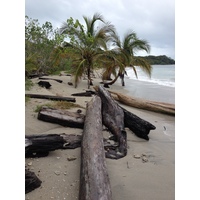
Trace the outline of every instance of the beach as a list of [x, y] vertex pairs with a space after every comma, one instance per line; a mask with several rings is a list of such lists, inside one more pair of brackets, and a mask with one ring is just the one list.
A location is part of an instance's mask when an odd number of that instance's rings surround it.
[[[112, 195], [113, 200], [133, 200], [171, 200], [175, 199], [175, 117], [131, 107], [118, 103], [124, 108], [141, 118], [153, 124], [157, 129], [150, 131], [149, 137], [149, 141], [139, 138], [126, 127], [127, 134], [128, 152], [124, 158], [117, 160], [106, 159], [107, 168], [111, 185]], [[52, 199], [64, 199], [71, 200], [78, 199], [79, 191], [80, 166], [81, 156], [80, 158], [81, 147], [73, 150], [58, 150], [50, 152], [47, 157], [35, 158], [25, 158], [25, 164], [26, 168], [34, 172], [42, 182], [41, 186], [33, 191], [25, 195], [25, 200], [34, 200], [39, 199], [43, 200]], [[30, 98], [25, 107], [25, 135], [62, 133], [69, 134], [82, 134], [83, 129], [70, 128], [51, 123], [41, 121], [37, 119], [37, 114], [34, 109], [51, 101], [43, 99]], [[38, 85], [39, 78], [32, 79], [34, 85], [30, 90], [25, 93], [52, 95], [70, 97], [74, 93], [83, 92], [87, 90], [87, 80], [82, 80], [76, 88], [67, 84], [72, 81], [70, 76], [63, 75], [61, 76], [55, 75], [49, 77], [63, 80], [61, 84], [53, 80], [48, 80], [51, 85], [50, 89], [43, 88]], [[128, 95], [133, 95], [128, 88], [128, 81], [124, 89], [118, 81], [115, 85], [110, 86], [109, 90], [119, 92]], [[84, 107], [93, 97], [76, 97], [76, 103]], [[93, 80], [94, 86], [99, 85], [101, 79], [97, 76]], [[144, 154], [147, 159], [146, 163], [141, 159]], [[69, 111], [76, 111], [78, 108], [73, 108]], [[86, 110], [81, 109], [84, 115]], [[170, 99], [170, 94], [167, 95]], [[68, 158], [74, 158], [72, 160]]]

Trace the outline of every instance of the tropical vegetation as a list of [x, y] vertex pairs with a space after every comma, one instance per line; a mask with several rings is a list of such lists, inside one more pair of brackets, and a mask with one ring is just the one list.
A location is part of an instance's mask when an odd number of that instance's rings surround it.
[[[141, 57], [136, 57], [136, 52], [141, 51], [150, 52], [150, 45], [146, 40], [140, 39], [134, 31], [127, 31], [122, 40], [118, 35], [114, 25], [106, 21], [102, 15], [96, 12], [91, 18], [89, 17], [83, 16], [84, 21], [84, 25], [79, 22], [79, 20], [74, 20], [72, 17], [66, 20], [59, 29], [54, 30], [51, 23], [47, 22], [41, 26], [38, 21], [39, 20], [32, 19], [27, 16], [25, 18], [25, 67], [26, 73], [54, 73], [60, 70], [70, 70], [74, 77], [75, 88], [77, 87], [80, 79], [85, 75], [88, 81], [88, 89], [92, 83], [92, 74], [95, 69], [102, 68], [103, 70], [102, 80], [107, 82], [109, 84], [113, 84], [120, 77], [122, 81], [122, 85], [125, 85], [123, 77], [124, 77], [126, 66], [131, 66], [133, 69], [137, 78], [137, 72], [134, 66], [140, 66], [150, 77], [151, 73], [151, 65], [147, 60]], [[112, 78], [114, 76], [113, 80], [109, 82]]]

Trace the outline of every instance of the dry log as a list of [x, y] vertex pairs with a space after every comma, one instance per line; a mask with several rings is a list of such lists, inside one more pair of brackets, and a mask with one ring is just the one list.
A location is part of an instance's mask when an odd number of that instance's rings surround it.
[[40, 187], [41, 183], [41, 180], [36, 176], [34, 172], [28, 171], [30, 170], [25, 169], [25, 193], [28, 193], [39, 187]]
[[64, 82], [62, 80], [58, 79], [51, 78], [39, 77], [39, 79], [46, 80], [53, 80], [58, 82], [60, 83]]
[[162, 113], [175, 116], [175, 106], [176, 105], [162, 102], [151, 101], [145, 100], [139, 98], [135, 98], [119, 93], [111, 91], [110, 92], [115, 100], [119, 101], [119, 102], [129, 106], [135, 107], [136, 108], [143, 109], [156, 112]]
[[64, 110], [55, 109], [44, 107], [42, 107], [40, 111], [38, 113], [38, 119], [44, 121], [58, 124], [64, 126], [75, 128], [83, 128], [84, 126], [84, 121], [85, 115], [76, 112], [72, 112]]
[[105, 155], [103, 145], [102, 125], [101, 104], [101, 99], [96, 95], [87, 105], [86, 115], [84, 127], [83, 134], [81, 149], [81, 164], [80, 179], [79, 200], [111, 200], [112, 198], [110, 183], [106, 165], [105, 160]]
[[53, 134], [33, 135], [26, 135], [25, 138], [25, 157], [40, 157], [47, 156], [49, 152], [49, 151], [53, 151], [59, 149], [74, 149], [80, 147], [81, 145], [82, 136], [81, 135], [69, 134], [70, 135], [64, 133], [60, 134]]
[[117, 149], [114, 151], [110, 149], [107, 149], [106, 156], [107, 157], [115, 159], [118, 159], [123, 157], [126, 156], [127, 152], [127, 135], [125, 130], [124, 121], [124, 113], [122, 109], [115, 101], [111, 96], [109, 92], [100, 85], [99, 85], [98, 89], [98, 93], [101, 99], [102, 103], [102, 117], [103, 123], [115, 137], [117, 142], [118, 142], [118, 149]]
[[31, 98], [46, 99], [58, 101], [65, 101], [72, 102], [76, 102], [76, 99], [71, 97], [64, 97], [56, 96], [48, 95], [34, 94], [26, 94], [24, 95]]

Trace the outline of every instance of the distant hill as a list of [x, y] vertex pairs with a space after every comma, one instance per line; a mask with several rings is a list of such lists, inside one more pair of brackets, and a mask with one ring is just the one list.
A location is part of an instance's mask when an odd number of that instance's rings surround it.
[[171, 59], [173, 58], [168, 57], [165, 55], [155, 56], [152, 55], [148, 56], [139, 56], [137, 57], [144, 58], [152, 65], [164, 65], [171, 64], [175, 64], [175, 60]]

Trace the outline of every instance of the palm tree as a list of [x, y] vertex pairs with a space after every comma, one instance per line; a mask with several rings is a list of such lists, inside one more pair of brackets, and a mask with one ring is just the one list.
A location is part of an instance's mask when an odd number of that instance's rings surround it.
[[[134, 31], [129, 31], [124, 37], [122, 41], [121, 41], [119, 36], [115, 33], [111, 34], [114, 47], [113, 51], [116, 53], [116, 58], [111, 67], [105, 69], [104, 74], [104, 76], [108, 77], [112, 74], [109, 73], [111, 73], [115, 76], [114, 80], [108, 83], [108, 84], [112, 84], [116, 82], [116, 80], [120, 77], [122, 81], [122, 86], [124, 86], [125, 85], [124, 80], [124, 74], [126, 73], [125, 68], [128, 66], [132, 67], [137, 78], [137, 72], [135, 66], [139, 66], [147, 75], [151, 76], [152, 67], [151, 66], [147, 61], [142, 58], [138, 57], [135, 57], [135, 53], [138, 51], [142, 50], [147, 52], [148, 54], [150, 51], [150, 46], [146, 40], [143, 40], [139, 39]], [[116, 73], [116, 70], [118, 70], [118, 73]]]
[[[116, 31], [113, 25], [109, 23], [104, 20], [102, 15], [95, 13], [92, 18], [90, 18], [83, 16], [86, 26], [85, 28], [77, 19], [75, 23], [72, 18], [68, 19], [67, 22], [63, 23], [62, 27], [60, 28], [61, 34], [66, 34], [71, 39], [67, 46], [68, 52], [72, 57], [73, 62], [73, 66], [75, 78], [75, 86], [76, 88], [80, 77], [85, 73], [87, 74], [88, 82], [88, 89], [92, 84], [91, 73], [94, 68], [96, 61], [100, 62], [99, 58], [107, 52], [102, 50], [107, 48], [107, 44], [111, 38], [110, 36]], [[101, 22], [102, 26], [98, 27], [95, 26], [98, 21]]]

